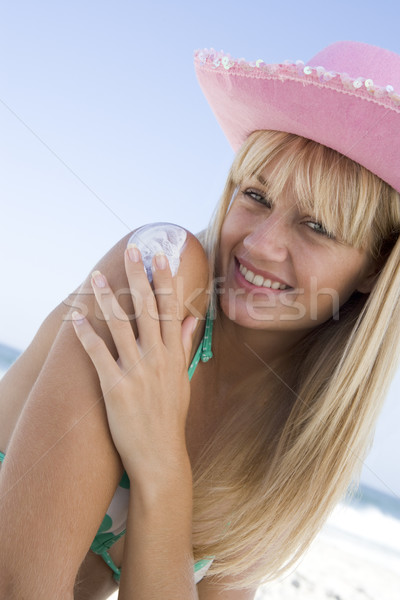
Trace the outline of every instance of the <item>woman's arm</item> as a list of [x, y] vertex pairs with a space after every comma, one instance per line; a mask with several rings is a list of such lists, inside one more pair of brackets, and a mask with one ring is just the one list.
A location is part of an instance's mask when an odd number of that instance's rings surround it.
[[249, 600], [254, 597], [254, 591], [227, 591], [227, 581], [202, 584], [199, 596], [194, 582], [192, 544], [192, 473], [185, 442], [185, 423], [190, 394], [187, 373], [194, 319], [186, 319], [182, 326], [176, 315], [176, 296], [174, 282], [164, 256], [164, 266], [157, 265], [157, 258], [153, 259], [154, 296], [150, 288], [137, 250], [133, 249], [133, 260], [126, 252], [126, 269], [131, 289], [139, 293], [143, 309], [138, 319], [139, 338], [135, 341], [132, 331], [105, 278], [99, 272], [92, 282], [99, 306], [104, 314], [111, 315], [107, 322], [120, 355], [117, 365], [88, 321], [76, 312], [74, 325], [78, 336], [95, 365], [103, 391], [111, 433], [132, 484], [119, 599], [163, 599]]
[[192, 488], [191, 469], [187, 456], [182, 456], [181, 460], [177, 459], [174, 467], [166, 466], [157, 479], [145, 488], [137, 486], [131, 495], [119, 598], [123, 600], [144, 598], [150, 600], [162, 598], [166, 600], [194, 600], [199, 598], [194, 581], [192, 543]]
[[[6, 451], [12, 434], [30, 392], [39, 375], [53, 344], [66, 312], [66, 307], [62, 302], [48, 315], [41, 325], [32, 341], [26, 349], [6, 372], [0, 381], [0, 451]], [[75, 299], [79, 290], [77, 290], [70, 296]]]
[[119, 307], [106, 279], [100, 273], [92, 280], [98, 303], [103, 313], [109, 316], [107, 322], [118, 350], [119, 364], [115, 362], [108, 351], [87, 320], [76, 315], [75, 327], [77, 334], [97, 369], [105, 401], [111, 433], [132, 485], [120, 590], [120, 599], [147, 598], [183, 599], [198, 598], [193, 575], [192, 530], [192, 490], [191, 467], [186, 448], [185, 428], [190, 392], [187, 370], [192, 345], [191, 341], [196, 321], [191, 317], [182, 324], [177, 315], [177, 299], [176, 278], [172, 278], [168, 262], [163, 254], [153, 258], [154, 295], [148, 282], [138, 250], [134, 248], [125, 254], [126, 270], [136, 306], [140, 300], [141, 310], [137, 317], [139, 337], [136, 342], [129, 323]]
[[[100, 524], [122, 472], [122, 466], [110, 436], [102, 395], [95, 369], [76, 337], [69, 320], [63, 320], [47, 359], [31, 392], [8, 447], [6, 460], [0, 471], [0, 561], [1, 567], [0, 596], [12, 599], [72, 598], [76, 574]], [[190, 238], [182, 258], [180, 274], [184, 275], [183, 298], [187, 298], [195, 287], [206, 286], [207, 274], [204, 255], [195, 239]], [[125, 290], [119, 301], [129, 315], [133, 311], [123, 266], [123, 253], [129, 236], [126, 236], [96, 267], [105, 273], [114, 290]], [[106, 323], [101, 319], [89, 283], [87, 279], [74, 301], [75, 305], [85, 309], [88, 317], [112, 354], [116, 358], [116, 349]], [[205, 305], [204, 296], [197, 305], [202, 311]]]
[[216, 582], [209, 578], [206, 578], [198, 584], [198, 588], [199, 600], [254, 600], [257, 592], [257, 589], [249, 590], [240, 590], [228, 589], [228, 581], [226, 578]]

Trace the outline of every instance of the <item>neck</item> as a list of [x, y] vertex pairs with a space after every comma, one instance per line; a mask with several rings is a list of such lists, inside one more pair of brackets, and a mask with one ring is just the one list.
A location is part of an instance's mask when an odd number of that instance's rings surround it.
[[274, 331], [256, 330], [245, 328], [228, 319], [220, 310], [214, 324], [213, 337], [213, 346], [219, 366], [219, 372], [227, 377], [232, 381], [264, 374], [266, 370], [274, 371], [277, 365], [285, 363], [285, 358], [296, 343], [304, 336], [304, 332], [299, 332], [297, 336], [290, 332]]

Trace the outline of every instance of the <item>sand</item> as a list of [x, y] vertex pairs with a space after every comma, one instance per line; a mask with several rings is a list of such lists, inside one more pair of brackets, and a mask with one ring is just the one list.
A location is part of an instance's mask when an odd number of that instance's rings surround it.
[[343, 534], [330, 532], [319, 536], [294, 572], [287, 576], [283, 581], [271, 583], [260, 587], [256, 596], [256, 600], [372, 600], [400, 600], [400, 556], [375, 546], [369, 546], [350, 538], [346, 538]]

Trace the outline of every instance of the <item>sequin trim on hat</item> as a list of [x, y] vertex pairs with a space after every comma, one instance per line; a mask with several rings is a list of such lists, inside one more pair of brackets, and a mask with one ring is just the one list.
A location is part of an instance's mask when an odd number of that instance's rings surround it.
[[267, 64], [261, 59], [248, 63], [244, 58], [234, 59], [228, 54], [209, 49], [195, 51], [195, 60], [202, 69], [233, 73], [238, 75], [259, 78], [276, 78], [282, 80], [294, 80], [312, 83], [346, 93], [350, 92], [362, 98], [382, 104], [391, 108], [400, 109], [400, 93], [395, 91], [390, 83], [383, 87], [375, 85], [372, 79], [362, 77], [352, 78], [346, 73], [341, 73], [327, 70], [322, 66], [313, 67], [300, 60], [294, 62], [288, 61], [278, 64]]

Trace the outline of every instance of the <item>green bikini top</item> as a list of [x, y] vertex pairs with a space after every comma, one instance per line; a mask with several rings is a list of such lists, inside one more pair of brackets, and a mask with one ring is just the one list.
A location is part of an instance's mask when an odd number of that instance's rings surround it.
[[206, 317], [206, 322], [204, 334], [191, 363], [188, 369], [189, 381], [192, 377], [200, 360], [203, 362], [207, 362], [214, 356], [211, 349], [212, 341], [213, 319], [212, 321], [210, 314], [210, 310], [208, 310]]

